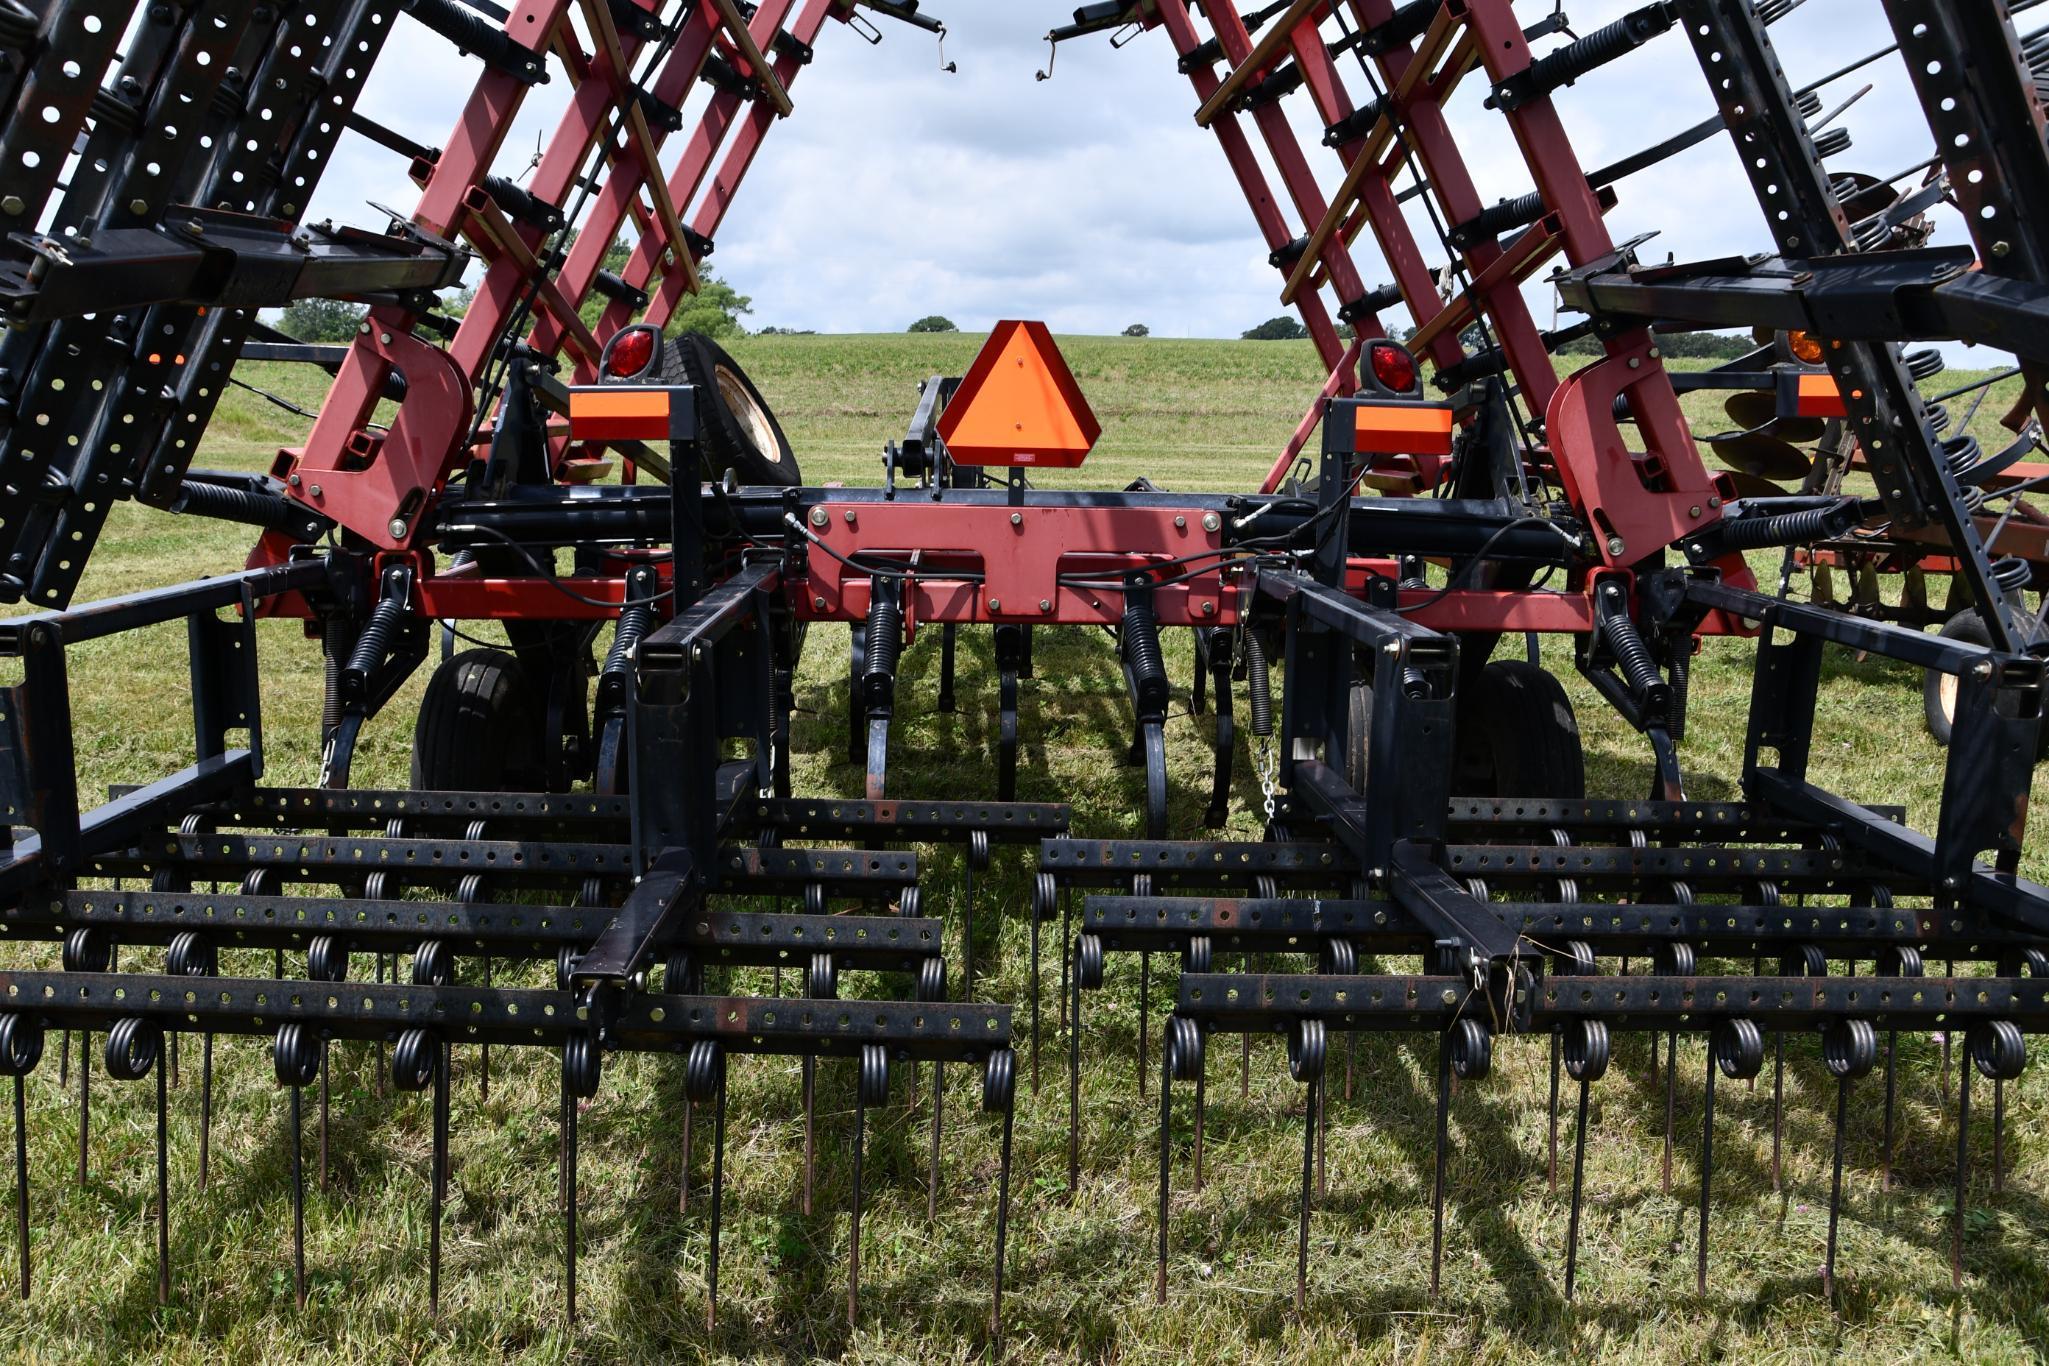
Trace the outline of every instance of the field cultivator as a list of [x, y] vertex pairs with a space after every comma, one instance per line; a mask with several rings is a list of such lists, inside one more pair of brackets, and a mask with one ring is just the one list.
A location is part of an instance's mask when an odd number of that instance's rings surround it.
[[[1114, 951], [1139, 955], [1138, 1092], [1158, 1105], [1158, 1295], [1170, 1288], [1176, 1086], [1194, 1089], [1193, 1176], [1203, 1180], [1208, 1041], [1278, 1035], [1304, 1094], [1296, 1304], [1304, 1304], [1337, 1036], [1381, 1033], [1435, 1041], [1433, 1291], [1442, 1258], [1454, 1081], [1476, 1088], [1519, 1035], [1550, 1051], [1552, 1173], [1563, 1076], [1578, 1087], [1564, 1293], [1573, 1296], [1589, 1096], [1630, 1031], [1660, 1043], [1669, 1193], [1682, 1070], [1703, 1075], [1697, 1284], [1706, 1289], [1717, 1083], [1773, 1073], [1775, 1171], [1784, 1069], [1814, 1051], [1837, 1090], [1825, 1292], [1835, 1295], [1835, 1231], [1851, 1088], [1882, 1067], [1888, 1165], [1901, 1032], [1960, 1042], [1952, 1251], [1959, 1284], [1972, 1188], [1971, 1072], [1990, 1080], [1995, 1184], [2004, 1172], [2006, 1090], [2049, 1020], [2049, 890], [2020, 876], [2045, 662], [2013, 562], [1989, 556], [1972, 493], [1989, 473], [1942, 432], [1906, 343], [1959, 338], [2005, 349], [2040, 408], [2049, 168], [2033, 75], [2005, 4], [1884, 3], [1972, 246], [1925, 246], [1845, 210], [1868, 186], [1824, 167], [1844, 145], [1789, 79], [1767, 32], [1798, 0], [1663, 0], [1580, 37], [1498, 0], [1284, 0], [1255, 15], [1177, 0], [1088, 6], [1059, 37], [1128, 25], [1165, 27], [1333, 376], [1261, 492], [1202, 495], [1068, 483], [1100, 428], [1043, 326], [1001, 323], [967, 375], [931, 377], [877, 487], [812, 486], [753, 384], [712, 342], [663, 330], [828, 18], [866, 25], [848, 0], [698, 0], [671, 13], [623, 0], [406, 7], [486, 66], [447, 146], [427, 149], [349, 109], [398, 8], [156, 7], [129, 17], [84, 0], [49, 0], [6, 28], [6, 166], [0, 590], [33, 609], [0, 625], [18, 681], [0, 695], [1, 931], [23, 944], [0, 978], [0, 1068], [14, 1079], [20, 1287], [31, 1286], [28, 1087], [55, 1032], [88, 1166], [91, 1070], [156, 1085], [157, 1295], [173, 1295], [166, 1086], [181, 1036], [200, 1036], [204, 1172], [215, 1035], [265, 1038], [289, 1102], [296, 1284], [304, 1298], [302, 1104], [336, 1044], [373, 1047], [393, 1087], [433, 1093], [427, 1298], [437, 1303], [456, 1060], [539, 1047], [558, 1065], [565, 1302], [576, 1313], [578, 1119], [618, 1053], [674, 1054], [682, 1066], [681, 1146], [711, 1127], [706, 1316], [716, 1315], [730, 1060], [765, 1053], [803, 1060], [805, 1212], [817, 1167], [819, 1066], [854, 1064], [847, 1316], [858, 1320], [866, 1116], [931, 1062], [928, 1196], [991, 1205], [992, 1334], [1000, 1332], [1015, 1116], [1042, 1079], [1041, 928], [1058, 919], [1070, 1190], [1083, 1182], [1083, 1015]], [[1646, 267], [1603, 223], [1626, 169], [1582, 167], [1552, 101], [1575, 81], [1647, 45], [1692, 51], [1718, 111], [1696, 138], [1732, 136], [1770, 231], [1764, 256]], [[1818, 781], [1816, 715], [1830, 647], [1878, 654], [1953, 680], [1950, 745], [1933, 829]], [[1020, 800], [1019, 688], [1045, 632], [1112, 636], [1145, 798], [1131, 818]], [[1771, 401], [1763, 427], [1828, 411], [1874, 485], [1766, 494], [1704, 464], [1659, 338], [1698, 327], [1751, 327], [1794, 354], [1715, 381]], [[81, 647], [184, 622], [191, 670], [192, 763], [89, 802], [80, 793], [71, 686]], [[1935, 635], [1760, 591], [1748, 556], [1795, 551], [1878, 520], [1943, 537], [1980, 636]], [[989, 799], [925, 803], [899, 791], [907, 650], [939, 636], [938, 709], [956, 710], [959, 635], [987, 630], [997, 678]], [[243, 571], [76, 606], [70, 602], [111, 501], [124, 497], [258, 529]], [[315, 361], [336, 377], [306, 441], [257, 473], [193, 470], [200, 437], [237, 356]], [[327, 663], [319, 786], [266, 786], [257, 625], [300, 620]], [[1703, 636], [1748, 639], [1756, 660], [1738, 802], [1689, 798], [1682, 756], [1693, 654]], [[314, 175], [348, 128], [409, 156], [422, 199], [381, 233], [296, 224]], [[848, 626], [846, 747], [860, 796], [792, 791], [792, 715], [800, 660]], [[1194, 635], [1193, 711], [1214, 714], [1206, 825], [1247, 820], [1264, 840], [1199, 839], [1174, 825], [1167, 631]], [[1591, 796], [1571, 700], [1537, 645], [1543, 634], [1649, 749], [1651, 790]], [[416, 720], [409, 787], [351, 787], [359, 741], [433, 650], [445, 630]], [[945, 1077], [974, 1073], [998, 1165], [979, 1190], [941, 1191]], [[1025, 918], [1025, 1021], [976, 990], [977, 914]], [[558, 130], [522, 181], [502, 176], [501, 145], [524, 92], [551, 71], [574, 87]], [[316, 295], [369, 305], [351, 345], [315, 349], [267, 336], [257, 310]], [[1602, 354], [1562, 375], [1521, 288], [1545, 265]], [[1460, 149], [1467, 115], [1517, 148], [1534, 188], [1486, 206]], [[1343, 180], [1325, 195], [1280, 104], [1311, 99]], [[934, 846], [965, 871], [956, 973], [928, 879]], [[474, 254], [482, 281], [459, 321], [432, 310]], [[1369, 291], [1351, 253], [1369, 231], [1396, 283]], [[1248, 124], [1285, 180], [1292, 220], [1266, 190]], [[1455, 90], [1480, 72], [1486, 107], [1446, 118]], [[453, 648], [462, 624], [491, 623], [506, 644]], [[1152, 954], [1180, 965], [1154, 1021]], [[866, 9], [936, 30], [914, 4], [867, 0]], [[1399, 303], [1416, 323], [1404, 346], [1381, 323]]]

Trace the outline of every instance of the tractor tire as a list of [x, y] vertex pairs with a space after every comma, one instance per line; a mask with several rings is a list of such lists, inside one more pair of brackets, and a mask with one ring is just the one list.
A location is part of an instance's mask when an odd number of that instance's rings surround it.
[[1571, 702], [1555, 675], [1525, 660], [1499, 659], [1487, 663], [1460, 706], [1453, 795], [1473, 797], [1541, 796], [1575, 798], [1585, 796], [1584, 748]]
[[[1924, 676], [1924, 717], [1927, 730], [1938, 746], [1947, 748], [1950, 742], [1958, 682], [1955, 677], [1930, 669]], [[1939, 634], [1946, 639], [1990, 647], [1990, 635], [1974, 609], [1966, 608], [1946, 622]], [[2045, 723], [2039, 736], [2037, 759], [2049, 757], [2049, 723]]]
[[1347, 781], [1354, 791], [1363, 793], [1367, 774], [1373, 701], [1373, 689], [1369, 677], [1359, 677], [1356, 671], [1350, 686], [1348, 706], [1348, 745], [1344, 770]]
[[739, 365], [718, 344], [700, 333], [683, 333], [664, 344], [664, 383], [692, 385], [698, 395], [698, 445], [705, 476], [718, 481], [729, 468], [742, 485], [792, 487], [801, 484], [801, 476], [792, 447], [764, 398]]
[[416, 721], [411, 770], [412, 787], [432, 791], [541, 791], [545, 785], [545, 770], [541, 758], [542, 710], [521, 666], [512, 654], [492, 649], [470, 649], [454, 655], [438, 667], [427, 684]]
[[[1956, 677], [1930, 669], [1924, 676], [1924, 714], [1927, 730], [1938, 746], [1947, 747], [1950, 743], [1958, 683]], [[1974, 609], [1967, 608], [1949, 619], [1940, 630], [1940, 636], [1949, 640], [1990, 647], [1990, 635]]]

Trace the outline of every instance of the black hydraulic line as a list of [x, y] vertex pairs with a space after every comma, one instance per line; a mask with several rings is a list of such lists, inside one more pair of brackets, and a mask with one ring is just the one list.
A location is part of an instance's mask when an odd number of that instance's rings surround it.
[[456, 0], [399, 0], [402, 9], [462, 50], [477, 55], [493, 67], [530, 86], [549, 81], [542, 54], [514, 40], [501, 25]]

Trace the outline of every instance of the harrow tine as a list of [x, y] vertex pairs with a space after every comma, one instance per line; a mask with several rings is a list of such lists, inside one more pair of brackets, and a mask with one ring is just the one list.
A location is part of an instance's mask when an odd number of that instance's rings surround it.
[[1824, 1064], [1838, 1082], [1833, 1139], [1833, 1158], [1827, 1244], [1823, 1268], [1823, 1291], [1837, 1314], [1841, 1313], [1836, 1296], [1835, 1267], [1842, 1188], [1847, 1103], [1852, 1082], [1870, 1072], [1876, 1061], [1876, 1033], [1868, 1022], [1860, 1020], [1836, 1020], [1823, 1033], [1822, 1050]]
[[324, 1193], [328, 1188], [330, 1125], [329, 1041], [322, 1039], [320, 1046], [319, 1073], [319, 1134], [318, 1157], [318, 1187]]
[[210, 1164], [210, 1142], [213, 1090], [213, 1059], [214, 1037], [212, 1030], [202, 1033], [201, 1094], [199, 1137], [198, 1184], [202, 1194], [207, 1188]]
[[1966, 1209], [1969, 1155], [1970, 1065], [1967, 1060], [1959, 1069], [1957, 1139], [1955, 1170], [1951, 1253], [1952, 1291], [1961, 1295], [1963, 1268], [1963, 1237]]
[[[1569, 1043], [1560, 1032], [1559, 1043], [1566, 1070], [1578, 1084], [1577, 1108], [1567, 1240], [1564, 1297], [1569, 1303], [1574, 1297], [1576, 1283], [1577, 1247], [1583, 1204], [1584, 1157], [1588, 1130], [1591, 1083], [1605, 1075], [1611, 1056], [1610, 1034], [1604, 1022], [1583, 1019], [1570, 1027], [1573, 1031]], [[1592, 966], [1591, 950], [1580, 955], [1576, 967], [1583, 971]]]
[[1160, 1107], [1158, 1151], [1158, 1216], [1155, 1303], [1164, 1305], [1166, 1299], [1170, 1203], [1171, 1118], [1171, 1084], [1174, 1035], [1170, 1032], [1163, 1048], [1159, 1098]]
[[1834, 1124], [1832, 1177], [1827, 1242], [1823, 1271], [1823, 1292], [1840, 1313], [1840, 1307], [1836, 1303], [1835, 1261], [1837, 1248], [1843, 1169], [1844, 1135], [1850, 1079], [1846, 1076], [1839, 1080]]
[[[1078, 1189], [1079, 1169], [1080, 1009], [1081, 975], [1078, 968], [1071, 974], [1067, 974], [1069, 977], [1069, 982], [1063, 984], [1063, 1002], [1071, 991], [1072, 1002], [1069, 1008], [1068, 1091], [1068, 1193], [1070, 1200]], [[1063, 929], [1064, 941], [1074, 947], [1062, 957], [1064, 965], [1079, 952], [1079, 939], [1066, 937]]]
[[1140, 953], [1140, 964], [1141, 968], [1137, 1047], [1135, 1059], [1140, 1100], [1146, 1099], [1146, 1078], [1149, 1042], [1150, 972], [1151, 955], [1149, 951]]
[[1897, 1030], [1887, 1030], [1885, 1049], [1885, 1089], [1883, 1107], [1881, 1149], [1881, 1189], [1888, 1191], [1892, 1188], [1897, 1080]]
[[1000, 1353], [1002, 1340], [1002, 1299], [1005, 1273], [1015, 1106], [1015, 1055], [1013, 1049], [998, 1049], [985, 1064], [983, 1109], [1000, 1106], [1003, 1116], [990, 1333], [993, 1342]]
[[436, 1056], [433, 1081], [433, 1143], [431, 1185], [430, 1262], [430, 1310], [437, 1319], [440, 1311], [439, 1300], [441, 1248], [441, 1223], [446, 1194], [448, 1164], [450, 1071], [452, 1046], [444, 1042], [435, 1044]]
[[1549, 1102], [1549, 1114], [1547, 1162], [1547, 1177], [1550, 1195], [1557, 1195], [1558, 1108], [1561, 1074], [1561, 1036], [1554, 1030], [1550, 1041]]
[[1432, 1192], [1432, 1254], [1429, 1297], [1434, 1301], [1438, 1296], [1441, 1282], [1443, 1231], [1451, 1076], [1451, 1059], [1448, 1034], [1439, 1034], [1436, 1076], [1436, 1101], [1434, 1147], [1434, 1176]]
[[159, 1304], [168, 1304], [170, 1299], [170, 1271], [167, 1120], [167, 1069], [160, 1064], [154, 1069], [156, 1073], [156, 1170], [158, 1266], [157, 1291]]
[[804, 1154], [800, 1212], [808, 1218], [813, 1211], [816, 1158], [815, 1131], [815, 1089], [816, 1057], [807, 1053], [802, 1060], [802, 1101], [804, 1113]]
[[1326, 1052], [1326, 1028], [1323, 1021], [1311, 1018], [1299, 1021], [1289, 1036], [1289, 1066], [1292, 1076], [1306, 1083], [1303, 1160], [1298, 1219], [1298, 1254], [1294, 1306], [1298, 1315], [1305, 1312], [1310, 1223], [1313, 1197], [1316, 1140], [1323, 1097], [1322, 1082]]
[[1578, 1084], [1577, 1118], [1575, 1127], [1571, 1190], [1569, 1210], [1564, 1298], [1569, 1302], [1574, 1298], [1576, 1275], [1576, 1256], [1583, 1201], [1583, 1177], [1589, 1106], [1590, 1078], [1583, 1075]]
[[16, 1215], [20, 1298], [25, 1301], [30, 1297], [31, 1271], [29, 1229], [28, 1169], [26, 1139], [25, 1075], [17, 1070], [13, 1078], [14, 1102], [14, 1145], [16, 1164]]
[[1703, 1099], [1703, 1115], [1701, 1135], [1700, 1188], [1696, 1272], [1696, 1296], [1703, 1299], [1706, 1295], [1711, 1188], [1713, 1168], [1713, 1135], [1714, 1105], [1718, 1064], [1715, 1049], [1711, 1047], [1708, 1054]]
[[720, 1242], [722, 1218], [723, 1178], [723, 1159], [726, 1123], [726, 1072], [721, 1058], [713, 1103], [713, 1151], [708, 1272], [707, 1333], [716, 1328]]
[[851, 1199], [849, 1265], [847, 1310], [849, 1329], [858, 1325], [858, 1316], [866, 1111], [870, 1104], [886, 1103], [888, 1082], [888, 1062], [886, 1050], [880, 1044], [863, 1045], [859, 1056], [856, 1092], [854, 1157]]
[[88, 1181], [88, 1153], [91, 1091], [90, 1084], [90, 1032], [81, 1029], [78, 1072], [79, 1092], [79, 1111], [77, 1179], [82, 1189]]
[[302, 1157], [302, 1093], [300, 1087], [292, 1086], [289, 1090], [293, 1232], [294, 1285], [296, 1306], [303, 1311], [306, 1301], [304, 1242], [304, 1206], [305, 1188]]

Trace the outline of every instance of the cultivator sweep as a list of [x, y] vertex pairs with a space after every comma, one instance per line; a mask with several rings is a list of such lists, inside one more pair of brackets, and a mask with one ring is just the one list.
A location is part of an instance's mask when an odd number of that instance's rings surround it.
[[[1139, 1093], [1158, 1060], [1158, 1294], [1168, 1292], [1176, 1083], [1194, 1084], [1193, 1179], [1203, 1180], [1208, 1039], [1278, 1034], [1305, 1093], [1297, 1303], [1304, 1303], [1336, 1033], [1350, 1063], [1361, 1032], [1436, 1041], [1433, 1291], [1442, 1257], [1454, 1080], [1476, 1087], [1518, 1034], [1550, 1051], [1553, 1184], [1563, 1077], [1578, 1086], [1564, 1292], [1573, 1295], [1589, 1099], [1624, 1031], [1649, 1034], [1666, 1101], [1664, 1184], [1672, 1188], [1679, 1089], [1700, 1073], [1698, 1282], [1707, 1284], [1716, 1082], [1774, 1073], [1774, 1173], [1788, 1035], [1837, 1082], [1829, 1293], [1850, 1089], [1882, 1066], [1889, 1180], [1900, 1032], [1959, 1041], [1954, 1267], [1963, 1275], [1973, 1070], [1991, 1081], [1995, 1173], [2003, 1172], [2005, 1093], [2049, 1019], [2049, 890], [2018, 875], [2045, 685], [2023, 567], [1989, 555], [1976, 492], [2013, 463], [1946, 436], [1910, 342], [1959, 339], [2006, 349], [2039, 410], [2049, 255], [2049, 150], [2018, 9], [1884, 2], [1937, 146], [1940, 193], [1885, 196], [1824, 166], [1848, 141], [1789, 79], [1767, 33], [1799, 0], [1662, 0], [1579, 37], [1556, 10], [1526, 26], [1507, 0], [1284, 0], [1257, 13], [1165, 0], [1087, 6], [1055, 39], [1130, 25], [1165, 28], [1331, 376], [1257, 494], [1062, 487], [1101, 429], [1043, 326], [1004, 322], [964, 377], [932, 376], [878, 487], [809, 486], [760, 395], [716, 345], [663, 332], [827, 18], [866, 25], [849, 0], [471, 4], [422, 0], [403, 9], [486, 64], [448, 145], [429, 149], [351, 109], [398, 7], [158, 6], [135, 16], [54, 0], [5, 26], [4, 201], [0, 590], [35, 610], [0, 624], [19, 681], [0, 694], [1, 933], [26, 943], [0, 975], [0, 1068], [14, 1079], [20, 1287], [30, 1289], [29, 1079], [55, 1031], [87, 1169], [93, 1051], [116, 1081], [156, 1080], [158, 1295], [172, 1294], [167, 1094], [181, 1036], [200, 1036], [200, 1179], [206, 1179], [216, 1035], [264, 1038], [290, 1110], [295, 1226], [304, 1213], [302, 1092], [318, 1085], [325, 1176], [330, 1048], [369, 1045], [394, 1089], [432, 1094], [428, 1298], [436, 1303], [458, 1065], [488, 1089], [492, 1049], [545, 1048], [558, 1059], [565, 1301], [576, 1312], [578, 1117], [620, 1052], [679, 1056], [686, 1172], [700, 1104], [712, 1109], [706, 1315], [716, 1314], [729, 1059], [765, 1053], [803, 1060], [805, 1212], [814, 1197], [817, 1068], [854, 1062], [848, 1316], [858, 1316], [865, 1126], [907, 1064], [933, 1064], [928, 1211], [938, 1208], [946, 1064], [975, 1067], [996, 1126], [992, 1332], [1000, 1330], [1019, 1045], [1042, 1076], [1041, 924], [1059, 918], [1070, 1188], [1083, 1181], [1082, 1013], [1112, 951], [1140, 955]], [[1038, 633], [1082, 627], [1113, 635], [1146, 795], [1131, 838], [1097, 838], [1099, 814], [1020, 800], [1019, 693]], [[1951, 742], [1935, 826], [1821, 785], [1814, 726], [1829, 646], [1892, 657], [1950, 680]], [[88, 805], [78, 790], [72, 649], [183, 621], [189, 641], [193, 763]], [[1773, 351], [1707, 381], [1773, 405], [1753, 427], [1821, 417], [1829, 444], [1873, 482], [1777, 495], [1706, 468], [1659, 338], [1701, 327], [1756, 327]], [[1940, 539], [1980, 631], [1962, 640], [1759, 591], [1748, 553], [1796, 553], [1874, 522]], [[1765, 256], [1647, 267], [1603, 223], [1628, 173], [1724, 131], [1734, 139], [1771, 233]], [[909, 800], [889, 764], [905, 659], [921, 628], [940, 635], [939, 710], [955, 710], [958, 633], [990, 630], [998, 715], [991, 801]], [[1718, 113], [1660, 148], [1589, 173], [1567, 140], [1553, 97], [1609, 62], [1684, 34]], [[245, 570], [76, 607], [70, 601], [112, 501], [124, 497], [260, 529]], [[237, 356], [321, 362], [336, 380], [306, 440], [259, 474], [194, 471], [199, 438]], [[1682, 758], [1692, 657], [1702, 636], [1755, 637], [1741, 801], [1689, 799]], [[319, 787], [265, 786], [259, 619], [300, 619], [327, 663]], [[1192, 711], [1215, 713], [1205, 824], [1230, 822], [1246, 734], [1264, 840], [1177, 839], [1165, 739], [1173, 695], [1163, 631], [1193, 632]], [[847, 748], [861, 796], [793, 794], [791, 717], [803, 647], [820, 622], [849, 626]], [[317, 169], [349, 128], [409, 157], [422, 200], [380, 233], [297, 224]], [[1536, 647], [1546, 633], [1650, 749], [1645, 796], [1589, 795], [1572, 703]], [[434, 623], [448, 628], [416, 722], [408, 788], [351, 787], [359, 740], [433, 648]], [[1029, 1026], [976, 993], [976, 879], [988, 907], [1025, 909]], [[1484, 204], [1446, 107], [1480, 72], [1483, 127], [1517, 147], [1534, 189]], [[328, 295], [369, 305], [351, 345], [317, 349], [270, 337], [258, 309]], [[499, 157], [524, 92], [553, 73], [573, 87], [556, 133], [520, 178]], [[951, 975], [920, 851], [954, 845], [964, 873], [959, 971]], [[1342, 179], [1326, 194], [1281, 104], [1311, 100]], [[1584, 323], [1540, 330], [1522, 289], [1544, 267]], [[1908, 226], [1950, 198], [1972, 245], [1936, 247]], [[1007, 896], [999, 847], [1038, 847], [1029, 897]], [[483, 274], [459, 321], [432, 310], [475, 251]], [[1370, 231], [1395, 283], [1369, 290], [1352, 252]], [[501, 625], [510, 648], [453, 649], [459, 621]], [[1180, 961], [1155, 1044], [1152, 954]], [[1267, 190], [1248, 124], [1283, 180], [1302, 233]], [[1561, 375], [1553, 351], [1584, 337], [1602, 354]], [[914, 4], [866, 0], [867, 9], [938, 31]], [[1416, 325], [1399, 345], [1380, 319], [1399, 303]]]

